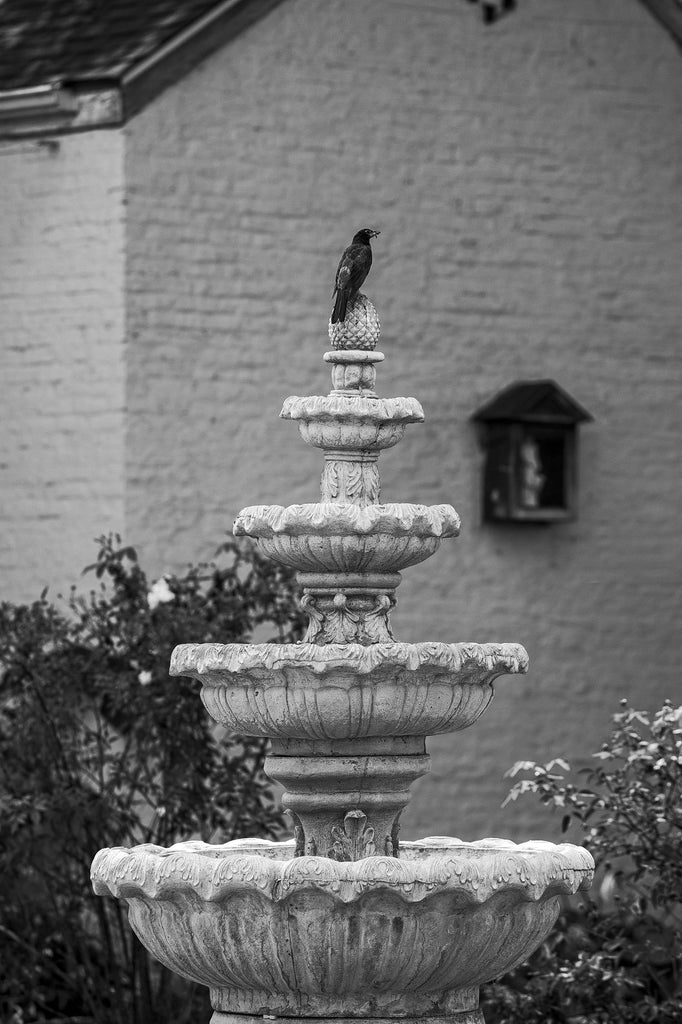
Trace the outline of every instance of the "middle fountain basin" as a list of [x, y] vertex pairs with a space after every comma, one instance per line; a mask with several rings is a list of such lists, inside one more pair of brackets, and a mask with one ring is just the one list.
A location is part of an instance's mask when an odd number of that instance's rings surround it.
[[428, 559], [438, 548], [442, 539], [458, 536], [461, 520], [452, 506], [399, 503], [359, 505], [331, 502], [287, 506], [252, 506], [242, 509], [235, 521], [233, 531], [236, 536], [255, 538], [263, 555], [301, 572], [335, 572], [348, 573], [371, 572], [395, 572]]
[[212, 718], [229, 729], [245, 735], [287, 739], [345, 740], [366, 737], [426, 736], [463, 729], [475, 723], [493, 698], [493, 681], [502, 674], [526, 673], [528, 665], [527, 652], [516, 643], [394, 643], [362, 644], [183, 644], [174, 649], [169, 674], [194, 677], [202, 683], [202, 699]]
[[347, 1018], [444, 1014], [476, 1008], [478, 987], [522, 962], [549, 932], [559, 912], [559, 897], [589, 887], [594, 867], [591, 856], [580, 847], [537, 842], [520, 844], [493, 838], [467, 844], [450, 837], [400, 843], [400, 858], [371, 857], [353, 862], [339, 862], [320, 857], [295, 857], [294, 844], [242, 839], [219, 846], [190, 841], [165, 849], [151, 845], [100, 851], [92, 864], [94, 891], [127, 900], [131, 925], [148, 950], [173, 971], [210, 987], [216, 1012], [321, 1017], [338, 1012], [340, 998]]

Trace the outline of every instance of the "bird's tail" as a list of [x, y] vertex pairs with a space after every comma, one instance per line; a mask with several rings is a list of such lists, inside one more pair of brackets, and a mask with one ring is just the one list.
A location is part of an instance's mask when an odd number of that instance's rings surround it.
[[337, 290], [335, 303], [331, 318], [331, 323], [343, 322], [345, 318], [348, 297], [345, 290]]

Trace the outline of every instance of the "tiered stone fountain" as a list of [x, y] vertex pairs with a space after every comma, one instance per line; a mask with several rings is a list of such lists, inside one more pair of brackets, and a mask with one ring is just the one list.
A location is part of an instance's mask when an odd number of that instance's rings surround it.
[[171, 675], [193, 676], [202, 683], [202, 700], [214, 719], [236, 733], [272, 739], [266, 772], [285, 786], [283, 804], [292, 814], [295, 839], [282, 843], [248, 838], [218, 846], [188, 841], [166, 849], [151, 845], [99, 851], [91, 867], [95, 892], [127, 901], [131, 925], [145, 946], [171, 970], [211, 987], [214, 1024], [246, 1024], [262, 1016], [342, 1022], [359, 1019], [481, 1024], [478, 987], [524, 961], [548, 933], [558, 915], [560, 895], [590, 886], [594, 862], [584, 849], [570, 845], [485, 839], [474, 843], [439, 837], [399, 842], [399, 820], [412, 782], [428, 771], [425, 737], [470, 727], [490, 704], [496, 676], [527, 671], [526, 651], [516, 643], [402, 643], [394, 640], [389, 620], [402, 569], [431, 557], [443, 539], [459, 534], [459, 518], [451, 505], [379, 504], [378, 453], [400, 442], [406, 424], [423, 421], [421, 405], [413, 398], [378, 398], [375, 389], [379, 325], [373, 305], [361, 294], [343, 323], [330, 326], [332, 389], [327, 396], [287, 398], [281, 416], [298, 421], [304, 440], [325, 452], [321, 502], [306, 505], [248, 507], [239, 514], [233, 532], [253, 538], [270, 558], [297, 569], [310, 626], [300, 644], [183, 644], [172, 653]]

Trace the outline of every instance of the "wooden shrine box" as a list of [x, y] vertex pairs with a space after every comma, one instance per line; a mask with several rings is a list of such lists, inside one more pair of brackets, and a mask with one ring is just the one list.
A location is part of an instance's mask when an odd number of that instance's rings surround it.
[[590, 421], [594, 418], [552, 380], [519, 381], [506, 388], [474, 414], [472, 419], [482, 425], [485, 460], [483, 491], [483, 513], [485, 521], [496, 522], [508, 521], [546, 523], [571, 519], [577, 515], [577, 427], [579, 423]]

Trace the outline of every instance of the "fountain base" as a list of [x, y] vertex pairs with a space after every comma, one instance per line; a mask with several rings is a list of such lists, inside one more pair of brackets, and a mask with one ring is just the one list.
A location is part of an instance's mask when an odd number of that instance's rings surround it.
[[[383, 1017], [372, 1017], [365, 1013], [355, 1017], [346, 1016], [340, 1017], [333, 1016], [317, 1017], [288, 1017], [282, 1019], [293, 1022], [298, 1020], [303, 1021], [307, 1024], [357, 1024], [357, 1020], [371, 1020], [373, 1024], [486, 1024], [481, 1009], [475, 1009], [449, 1012], [445, 1015], [431, 1016]], [[224, 1013], [217, 1010], [211, 1018], [210, 1024], [263, 1024], [263, 1016], [255, 1015]], [[279, 1019], [266, 1017], [265, 1019]]]
[[[256, 1024], [266, 1019], [300, 1020], [308, 1024], [357, 1024], [357, 1020], [370, 1020], [375, 1024], [470, 1024], [484, 1024], [484, 1019], [479, 1008], [479, 987], [426, 993], [382, 992], [370, 996], [366, 994], [312, 995], [301, 994], [296, 997], [296, 1009], [289, 999], [286, 1006], [273, 1008], [272, 993], [237, 993], [233, 990], [211, 990], [211, 1001], [215, 1011], [210, 1024]], [[233, 1012], [246, 995], [250, 1012]], [[260, 1004], [262, 996], [268, 1009], [264, 1011]], [[228, 1006], [233, 1009], [220, 1009]]]

